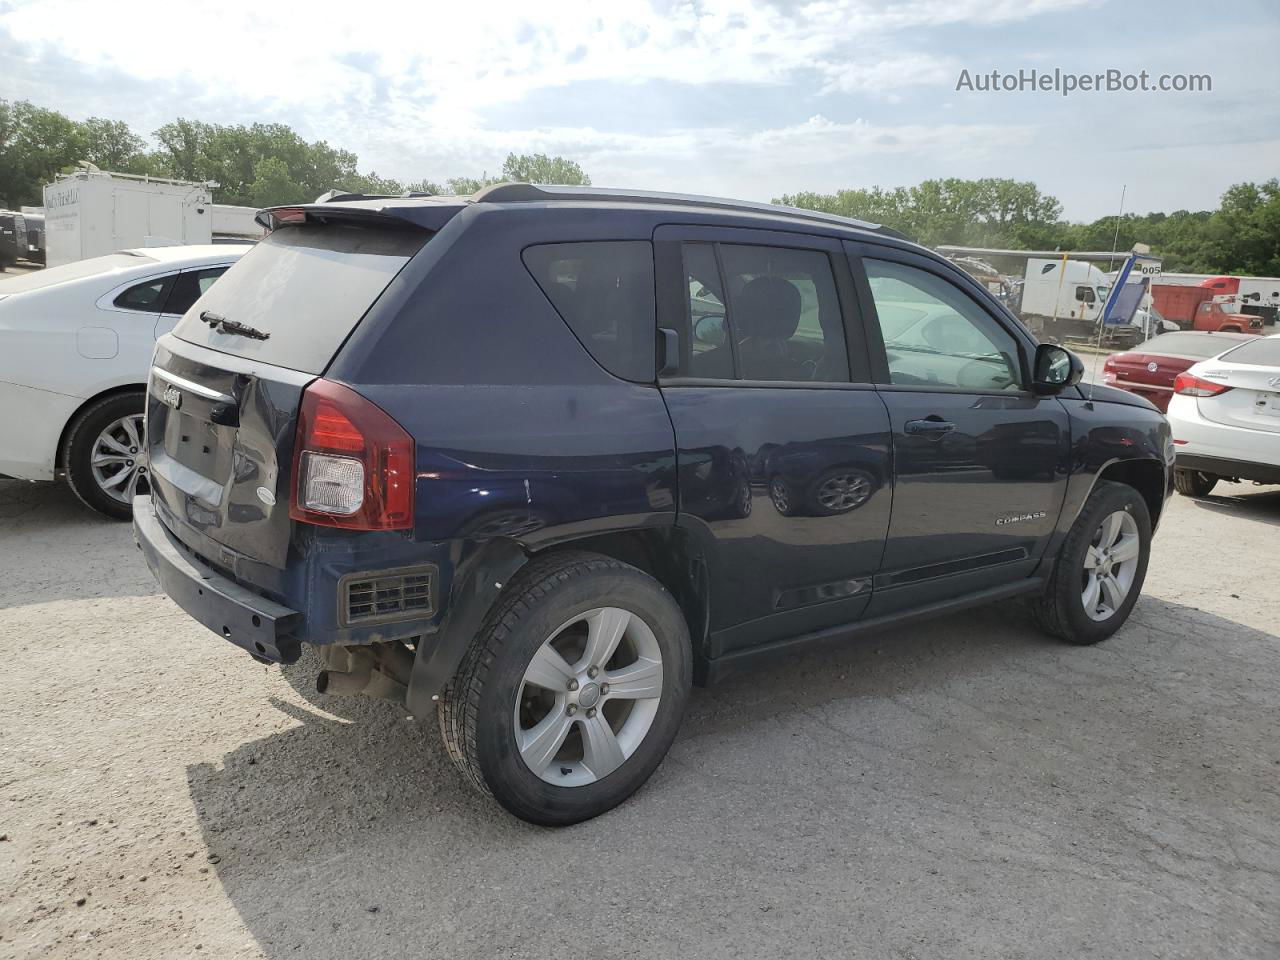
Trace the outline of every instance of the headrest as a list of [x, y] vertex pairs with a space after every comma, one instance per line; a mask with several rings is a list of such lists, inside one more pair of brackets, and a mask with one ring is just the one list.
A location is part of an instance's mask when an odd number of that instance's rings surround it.
[[789, 281], [780, 277], [763, 276], [752, 279], [733, 300], [734, 322], [739, 336], [772, 339], [788, 339], [794, 335], [798, 326], [802, 307], [801, 296], [797, 288]]

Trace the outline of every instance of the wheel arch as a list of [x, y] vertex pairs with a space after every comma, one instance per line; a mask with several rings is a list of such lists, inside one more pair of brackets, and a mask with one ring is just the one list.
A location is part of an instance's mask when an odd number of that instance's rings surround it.
[[632, 565], [652, 577], [671, 593], [689, 626], [696, 679], [705, 676], [705, 643], [709, 633], [709, 579], [705, 561], [692, 532], [677, 525], [628, 529], [564, 540], [535, 550], [508, 538], [463, 545], [452, 578], [446, 615], [436, 633], [422, 643], [414, 661], [405, 703], [410, 713], [420, 718], [430, 714], [434, 701], [454, 675], [476, 633], [510, 581], [532, 559], [566, 551], [595, 553]]
[[1120, 483], [1133, 487], [1143, 498], [1148, 508], [1153, 529], [1156, 527], [1164, 506], [1167, 480], [1164, 463], [1153, 459], [1131, 459], [1111, 462], [1095, 478], [1094, 488], [1100, 480]]
[[565, 549], [598, 553], [631, 565], [652, 577], [672, 595], [680, 609], [688, 626], [694, 659], [695, 681], [703, 677], [710, 620], [710, 580], [706, 560], [693, 531], [685, 527], [669, 526], [638, 528], [589, 536], [559, 544], [541, 551], [539, 555]]
[[73, 424], [92, 406], [106, 399], [131, 393], [145, 393], [147, 387], [145, 383], [126, 383], [100, 391], [82, 401], [62, 425], [55, 450], [55, 470], [65, 468], [65, 448], [67, 438]]

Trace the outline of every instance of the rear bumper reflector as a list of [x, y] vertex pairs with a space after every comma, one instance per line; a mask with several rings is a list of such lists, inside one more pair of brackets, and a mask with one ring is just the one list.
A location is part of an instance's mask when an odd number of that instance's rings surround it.
[[292, 635], [303, 619], [300, 613], [260, 596], [196, 560], [163, 525], [157, 517], [150, 496], [139, 496], [133, 500], [133, 525], [135, 541], [161, 587], [189, 615], [214, 632], [259, 658], [275, 662], [292, 663], [300, 656], [300, 644]]

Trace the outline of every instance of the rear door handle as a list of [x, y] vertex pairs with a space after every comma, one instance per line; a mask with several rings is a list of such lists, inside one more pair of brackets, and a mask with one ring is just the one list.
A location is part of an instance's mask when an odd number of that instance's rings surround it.
[[931, 417], [930, 418], [906, 421], [904, 428], [906, 434], [924, 435], [935, 434], [940, 435], [953, 431], [956, 425], [952, 422], [943, 421], [939, 418]]

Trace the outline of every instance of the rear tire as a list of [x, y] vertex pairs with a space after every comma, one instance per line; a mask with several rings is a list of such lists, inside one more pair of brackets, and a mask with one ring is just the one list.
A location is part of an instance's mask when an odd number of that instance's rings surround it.
[[1174, 475], [1174, 482], [1175, 488], [1181, 495], [1200, 497], [1208, 495], [1215, 486], [1220, 478], [1215, 475], [1193, 470], [1175, 468]]
[[78, 415], [69, 428], [63, 445], [62, 460], [67, 482], [73, 493], [92, 510], [116, 520], [130, 520], [132, 515], [132, 494], [146, 491], [146, 450], [142, 427], [145, 408], [145, 393], [130, 392], [107, 397], [93, 403]]
[[1142, 496], [1129, 485], [1099, 480], [1076, 520], [1062, 547], [1049, 584], [1044, 594], [1032, 603], [1041, 629], [1070, 643], [1087, 646], [1105, 640], [1124, 624], [1141, 592], [1149, 559], [1152, 530], [1148, 508]]
[[[447, 753], [468, 779], [518, 818], [544, 826], [568, 825], [597, 816], [625, 800], [644, 784], [662, 761], [679, 727], [691, 684], [691, 652], [687, 625], [674, 599], [660, 584], [634, 567], [600, 555], [574, 551], [535, 559], [522, 569], [502, 593], [441, 699], [438, 716]], [[598, 624], [620, 623], [613, 647], [597, 638], [610, 632]], [[644, 672], [644, 690], [629, 685]], [[549, 746], [540, 752], [534, 748], [540, 739]]]

